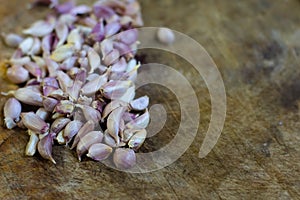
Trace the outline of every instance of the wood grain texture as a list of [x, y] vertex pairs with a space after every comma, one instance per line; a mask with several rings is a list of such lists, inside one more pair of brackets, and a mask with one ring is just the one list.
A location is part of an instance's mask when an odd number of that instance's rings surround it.
[[[201, 120], [198, 134], [194, 142], [181, 158], [171, 165], [161, 170], [145, 174], [130, 174], [117, 171], [85, 158], [80, 164], [76, 159], [75, 152], [60, 146], [55, 146], [53, 152], [57, 165], [44, 160], [39, 155], [29, 158], [24, 156], [24, 150], [28, 137], [24, 131], [18, 130], [9, 131], [3, 128], [3, 107], [5, 98], [0, 96], [0, 199], [117, 199], [300, 199], [300, 124], [299, 117], [300, 95], [300, 26], [300, 0], [269, 0], [237, 1], [207, 0], [200, 1], [188, 0], [183, 1], [175, 0], [153, 1], [141, 0], [146, 26], [166, 26], [189, 35], [205, 47], [216, 63], [223, 77], [227, 94], [227, 114], [226, 123], [221, 137], [212, 152], [202, 160], [197, 157], [200, 146], [209, 123], [211, 106], [208, 91], [200, 75], [185, 61], [177, 56], [153, 50], [142, 50], [139, 55], [144, 55], [147, 62], [156, 62], [169, 65], [180, 71], [191, 83], [197, 94], [201, 111]], [[167, 110], [168, 120], [162, 131], [154, 137], [147, 140], [143, 151], [151, 151], [159, 148], [170, 141], [176, 132], [180, 118], [180, 110], [177, 100], [169, 90], [158, 86], [144, 86], [138, 93], [148, 93], [152, 103], [162, 103]], [[19, 32], [37, 18], [45, 16], [46, 9], [26, 11], [26, 1], [10, 0], [0, 0], [0, 14], [1, 32]], [[1, 66], [0, 89], [5, 91], [14, 87], [3, 76], [5, 66]], [[8, 58], [12, 51], [0, 43], [0, 60]]]

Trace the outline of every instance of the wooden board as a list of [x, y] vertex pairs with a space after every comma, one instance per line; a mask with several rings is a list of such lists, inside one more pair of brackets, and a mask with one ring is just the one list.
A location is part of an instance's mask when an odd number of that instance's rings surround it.
[[[171, 165], [158, 171], [144, 174], [131, 174], [117, 171], [87, 159], [78, 163], [74, 152], [62, 146], [55, 146], [53, 153], [58, 165], [43, 160], [40, 156], [24, 157], [24, 150], [28, 137], [24, 131], [16, 130], [9, 131], [3, 128], [3, 105], [6, 98], [0, 97], [1, 124], [0, 131], [0, 199], [146, 199], [299, 199], [300, 193], [300, 124], [299, 120], [300, 76], [300, 0], [269, 0], [237, 1], [207, 0], [200, 1], [190, 0], [181, 1], [173, 0], [156, 1], [142, 0], [142, 7], [146, 26], [166, 26], [189, 35], [205, 47], [216, 63], [223, 77], [227, 94], [227, 118], [221, 137], [212, 152], [203, 159], [198, 158], [198, 152], [205, 133], [208, 127], [211, 111], [209, 94], [200, 75], [189, 66], [187, 62], [175, 55], [163, 53], [153, 50], [142, 50], [139, 55], [144, 55], [147, 62], [155, 62], [167, 64], [182, 72], [185, 77], [190, 80], [197, 94], [201, 111], [201, 120], [197, 137], [183, 156]], [[165, 126], [157, 136], [146, 141], [144, 151], [158, 149], [171, 140], [178, 127], [180, 116], [180, 108], [173, 94], [169, 90], [156, 86], [143, 88], [138, 92], [149, 94], [152, 102], [163, 104], [167, 110], [168, 120]], [[29, 11], [25, 9], [28, 1], [0, 0], [0, 14], [1, 32], [17, 32], [36, 19], [45, 16], [46, 11], [36, 9]], [[1, 66], [0, 87], [1, 91], [13, 88], [3, 75], [3, 66]], [[0, 42], [0, 56], [1, 60], [9, 57], [12, 52]]]

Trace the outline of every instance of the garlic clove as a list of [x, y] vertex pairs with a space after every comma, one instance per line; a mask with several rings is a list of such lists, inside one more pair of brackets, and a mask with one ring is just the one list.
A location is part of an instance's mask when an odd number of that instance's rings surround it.
[[113, 157], [113, 161], [117, 168], [122, 169], [128, 169], [133, 167], [136, 163], [136, 157], [135, 153], [132, 149], [124, 148], [117, 148], [114, 153]]
[[130, 139], [128, 143], [129, 148], [135, 149], [135, 150], [140, 148], [141, 146], [144, 142], [146, 138], [147, 134], [147, 133], [145, 129], [141, 129], [143, 130], [140, 130], [133, 135]]
[[55, 49], [52, 53], [50, 57], [53, 60], [57, 62], [61, 62], [70, 57], [73, 55], [75, 48], [74, 50], [74, 45], [72, 44], [67, 44], [63, 45]]
[[132, 81], [112, 81], [107, 83], [102, 86], [103, 90], [103, 96], [109, 99], [117, 99], [124, 95], [129, 87], [132, 85]]
[[49, 133], [38, 142], [38, 151], [43, 158], [52, 161], [55, 165], [56, 163], [52, 156], [52, 150], [53, 140], [55, 136], [55, 133]]
[[136, 128], [137, 129], [143, 129], [147, 127], [150, 121], [150, 116], [148, 110], [149, 109], [147, 109], [144, 114], [143, 114], [135, 119], [127, 123], [126, 126], [127, 128], [132, 129]]
[[41, 119], [45, 121], [49, 118], [50, 114], [46, 109], [41, 107], [42, 108], [40, 108], [36, 111], [36, 115], [40, 117]]
[[24, 39], [20, 36], [16, 34], [11, 33], [7, 34], [1, 33], [3, 34], [1, 34], [3, 38], [6, 45], [10, 47], [18, 47], [18, 46], [23, 40]]
[[118, 134], [119, 136], [120, 121], [126, 109], [125, 107], [118, 107], [112, 111], [108, 117], [107, 122], [107, 128], [108, 132], [115, 140], [117, 144], [119, 143], [119, 139]]
[[108, 104], [106, 105], [102, 114], [102, 119], [106, 118], [112, 111], [119, 107], [127, 107], [128, 105], [129, 104], [125, 102], [120, 100], [114, 100], [112, 101]]
[[88, 58], [89, 64], [91, 68], [89, 73], [93, 73], [95, 69], [99, 66], [100, 66], [101, 62], [100, 56], [98, 54], [93, 48], [90, 48], [88, 52]]
[[78, 143], [76, 151], [78, 156], [79, 161], [81, 161], [81, 156], [88, 151], [88, 150], [93, 144], [102, 142], [103, 137], [103, 133], [99, 131], [92, 131], [88, 133], [83, 137], [82, 137]]
[[66, 126], [64, 130], [64, 134], [63, 135], [66, 141], [66, 143], [67, 145], [78, 132], [83, 125], [84, 124], [80, 121], [76, 120], [69, 122]]
[[49, 16], [47, 21], [41, 20], [37, 21], [31, 25], [31, 27], [23, 31], [24, 34], [30, 35], [38, 37], [42, 37], [51, 33], [54, 29], [56, 21], [55, 17], [51, 16]]
[[28, 112], [30, 113], [21, 113], [21, 116], [23, 124], [30, 130], [35, 133], [37, 133], [41, 134], [45, 133], [49, 131], [49, 124], [48, 124], [42, 119], [39, 116], [32, 112]]
[[28, 131], [29, 136], [30, 134], [30, 138], [26, 146], [25, 153], [26, 156], [32, 156], [36, 153], [37, 147], [38, 141], [39, 143], [39, 139], [38, 135], [33, 132], [29, 130]]
[[8, 129], [12, 129], [13, 128], [17, 125], [16, 122], [20, 120], [20, 116], [22, 108], [21, 104], [20, 103], [17, 99], [13, 98], [11, 98], [6, 101], [3, 110], [4, 108], [4, 118], [5, 124]]
[[110, 22], [112, 23], [108, 23], [104, 28], [105, 36], [107, 38], [112, 36], [118, 32], [121, 28], [121, 24], [118, 22]]
[[13, 83], [18, 84], [23, 83], [29, 79], [29, 73], [26, 69], [19, 65], [13, 65], [13, 66], [7, 69], [6, 75], [9, 80]]
[[108, 53], [104, 58], [103, 56], [103, 63], [107, 66], [109, 66], [117, 62], [118, 62], [118, 60], [120, 56], [120, 54], [118, 50], [117, 49], [113, 49], [112, 51]]
[[130, 101], [130, 106], [133, 110], [140, 111], [144, 110], [148, 107], [149, 103], [149, 97], [147, 96], [143, 96], [139, 98], [132, 101]]
[[113, 149], [109, 146], [105, 144], [101, 143], [96, 143], [92, 145], [91, 145], [88, 151], [88, 152], [87, 156], [93, 159], [93, 160], [100, 161], [107, 159], [111, 154]]
[[94, 130], [95, 126], [94, 122], [93, 121], [89, 121], [85, 123], [80, 129], [76, 135], [74, 139], [74, 141], [71, 147], [71, 149], [75, 148], [80, 140], [82, 138], [88, 133]]
[[42, 105], [43, 100], [41, 92], [34, 90], [31, 89], [33, 88], [27, 87], [23, 88], [20, 88], [13, 92], [14, 97], [20, 101], [26, 104], [36, 106], [42, 106], [43, 104]]
[[50, 131], [57, 134], [62, 131], [67, 124], [71, 121], [69, 118], [62, 118], [64, 117], [60, 118], [55, 119], [55, 120], [52, 124], [50, 128]]
[[55, 112], [62, 114], [71, 114], [74, 110], [75, 106], [71, 101], [67, 100], [63, 100], [59, 102], [56, 106], [54, 110], [55, 110]]

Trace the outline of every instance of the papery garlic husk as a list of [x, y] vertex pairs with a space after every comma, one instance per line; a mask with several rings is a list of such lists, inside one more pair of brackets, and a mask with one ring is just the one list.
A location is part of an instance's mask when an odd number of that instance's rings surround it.
[[143, 96], [141, 97], [140, 97], [136, 99], [131, 101], [130, 104], [131, 109], [138, 111], [140, 111], [144, 110], [148, 107], [149, 103], [149, 97], [147, 96]]
[[127, 107], [128, 105], [129, 104], [125, 102], [120, 100], [115, 100], [111, 101], [109, 104], [108, 103], [105, 107], [102, 114], [102, 119], [106, 118], [112, 111], [119, 107]]
[[117, 148], [114, 153], [113, 157], [113, 161], [116, 167], [120, 169], [128, 169], [133, 167], [136, 163], [136, 157], [135, 153], [132, 149], [124, 148]]
[[119, 107], [112, 111], [108, 117], [107, 122], [107, 128], [108, 132], [115, 140], [118, 145], [119, 142], [119, 134], [120, 122], [123, 115], [126, 109], [125, 107]]
[[100, 161], [107, 159], [111, 154], [113, 149], [109, 146], [105, 144], [101, 143], [96, 143], [92, 145], [91, 145], [88, 151], [87, 157], [89, 157], [93, 159], [93, 160]]
[[50, 114], [46, 109], [41, 107], [42, 108], [40, 108], [36, 111], [36, 115], [40, 117], [41, 119], [45, 121], [49, 118]]
[[146, 130], [144, 129], [137, 131], [130, 139], [128, 143], [129, 148], [135, 149], [135, 150], [139, 149], [144, 142], [146, 138], [147, 134]]
[[50, 131], [55, 133], [58, 134], [71, 120], [69, 118], [65, 118], [63, 117], [61, 118], [57, 118], [52, 124], [50, 128]]
[[55, 133], [49, 133], [38, 142], [38, 151], [43, 158], [52, 161], [55, 165], [56, 163], [52, 156], [52, 150], [53, 140], [55, 136]]
[[27, 87], [23, 88], [20, 88], [13, 92], [15, 98], [24, 103], [29, 105], [38, 106], [43, 106], [43, 100], [41, 92], [34, 90], [33, 91], [31, 87]]
[[126, 124], [126, 127], [130, 129], [143, 129], [147, 127], [150, 121], [150, 116], [147, 108], [145, 112], [145, 113], [135, 119], [131, 121]]
[[38, 145], [39, 139], [38, 134], [35, 133], [29, 130], [28, 131], [29, 136], [30, 134], [30, 138], [26, 146], [25, 153], [26, 156], [32, 156], [36, 153], [37, 147], [37, 143]]
[[80, 129], [76, 135], [74, 139], [73, 143], [71, 147], [71, 149], [75, 148], [80, 140], [82, 138], [88, 133], [94, 130], [95, 126], [94, 122], [93, 121], [89, 121], [85, 123]]
[[30, 113], [21, 113], [21, 116], [23, 124], [30, 130], [35, 133], [37, 133], [41, 134], [45, 133], [49, 131], [49, 124], [48, 124], [42, 119], [39, 116], [32, 112], [28, 112]]
[[79, 161], [81, 161], [81, 156], [85, 153], [87, 152], [91, 145], [102, 142], [103, 137], [103, 133], [100, 131], [93, 131], [88, 133], [83, 137], [82, 137], [78, 143], [76, 151], [78, 156]]
[[22, 108], [20, 103], [17, 99], [13, 98], [11, 98], [6, 101], [6, 102], [3, 109], [4, 109], [4, 118], [5, 124], [8, 129], [11, 129], [18, 125], [15, 123], [20, 120], [20, 116]]
[[64, 130], [64, 134], [63, 135], [66, 141], [66, 144], [68, 144], [72, 139], [79, 131], [80, 129], [83, 125], [84, 124], [80, 121], [76, 120], [69, 122], [66, 126]]
[[6, 75], [9, 80], [13, 83], [18, 84], [23, 83], [29, 79], [29, 73], [26, 69], [19, 65], [13, 65], [13, 66], [7, 69]]

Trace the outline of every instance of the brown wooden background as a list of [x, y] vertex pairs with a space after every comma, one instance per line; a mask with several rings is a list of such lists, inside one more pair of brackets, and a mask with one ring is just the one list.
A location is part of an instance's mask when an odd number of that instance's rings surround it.
[[[5, 98], [0, 96], [1, 103], [0, 152], [0, 199], [151, 199], [300, 199], [300, 124], [299, 120], [300, 92], [300, 0], [255, 0], [251, 1], [195, 0], [141, 0], [145, 26], [166, 26], [189, 35], [205, 47], [216, 63], [223, 77], [227, 94], [227, 118], [222, 135], [212, 152], [202, 160], [197, 157], [198, 151], [208, 126], [210, 114], [210, 104], [209, 95], [202, 79], [185, 61], [173, 55], [153, 50], [145, 50], [140, 53], [146, 61], [168, 64], [181, 71], [191, 82], [197, 93], [201, 110], [201, 121], [198, 134], [192, 145], [181, 158], [171, 165], [159, 171], [146, 174], [129, 174], [113, 170], [87, 159], [80, 163], [76, 159], [74, 152], [59, 146], [54, 146], [54, 156], [57, 161], [55, 165], [36, 156], [32, 158], [25, 157], [23, 153], [28, 137], [25, 132], [18, 130], [9, 131], [3, 128], [3, 117], [2, 110]], [[168, 114], [168, 122], [162, 131], [155, 137], [146, 142], [144, 150], [157, 149], [171, 140], [178, 126], [177, 121], [180, 117], [178, 103], [170, 91], [153, 85], [138, 92], [150, 94], [152, 103], [161, 103], [166, 107]], [[4, 32], [18, 32], [27, 25], [45, 14], [45, 9], [28, 11], [26, 7], [28, 1], [10, 0], [0, 0], [0, 30]], [[0, 87], [1, 91], [15, 87], [8, 83], [3, 74], [3, 69], [1, 66]], [[0, 43], [0, 59], [9, 58], [12, 51]]]

